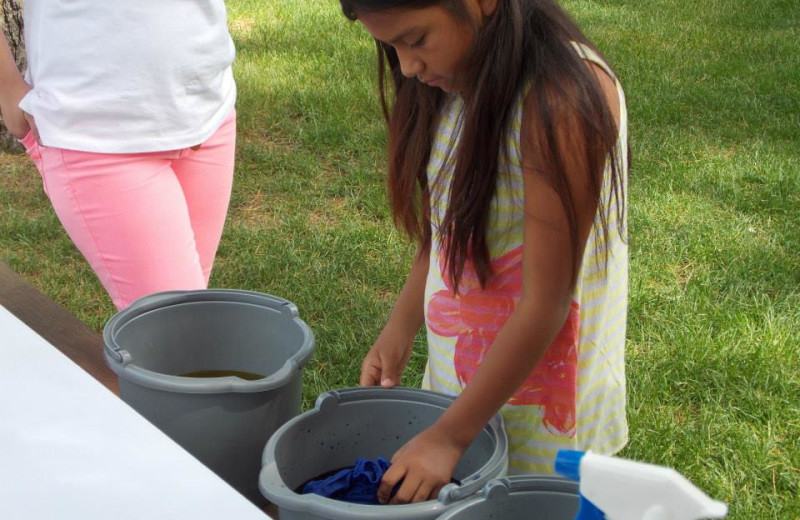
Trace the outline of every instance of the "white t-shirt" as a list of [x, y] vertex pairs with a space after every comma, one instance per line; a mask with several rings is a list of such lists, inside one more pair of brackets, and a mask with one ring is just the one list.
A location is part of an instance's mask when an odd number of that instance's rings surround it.
[[213, 134], [233, 108], [237, 94], [231, 67], [235, 51], [227, 26], [224, 0], [26, 0], [24, 18], [28, 67], [26, 78], [33, 88], [20, 103], [20, 107], [34, 117], [43, 145], [75, 150], [104, 153], [127, 153], [174, 150], [199, 144]]

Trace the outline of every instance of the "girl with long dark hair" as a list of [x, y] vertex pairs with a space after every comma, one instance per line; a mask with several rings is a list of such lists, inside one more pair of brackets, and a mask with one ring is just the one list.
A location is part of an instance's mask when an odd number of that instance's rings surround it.
[[627, 117], [623, 89], [601, 55], [554, 0], [340, 0], [346, 17], [360, 22], [377, 41], [381, 98], [389, 128], [389, 197], [395, 221], [420, 247], [405, 285], [381, 334], [363, 360], [360, 384], [390, 387], [399, 383], [419, 327], [426, 323], [429, 355], [423, 386], [458, 397], [440, 419], [396, 452], [377, 492], [381, 502], [399, 503], [432, 499], [448, 481], [461, 455], [495, 412], [502, 412], [509, 437], [509, 468], [511, 473], [549, 473], [558, 449], [578, 449], [613, 454], [627, 443], [624, 347], [626, 324], [628, 260], [626, 238]]

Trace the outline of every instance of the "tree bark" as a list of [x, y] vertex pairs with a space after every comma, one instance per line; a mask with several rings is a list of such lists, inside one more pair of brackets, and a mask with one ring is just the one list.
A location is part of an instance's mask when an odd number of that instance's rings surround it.
[[[24, 0], [0, 0], [2, 3], [2, 16], [0, 16], [0, 24], [7, 40], [20, 72], [24, 72], [26, 64], [23, 29], [24, 29], [23, 14], [23, 10]], [[15, 138], [8, 133], [5, 127], [0, 119], [0, 149], [7, 150], [20, 150], [21, 147]]]

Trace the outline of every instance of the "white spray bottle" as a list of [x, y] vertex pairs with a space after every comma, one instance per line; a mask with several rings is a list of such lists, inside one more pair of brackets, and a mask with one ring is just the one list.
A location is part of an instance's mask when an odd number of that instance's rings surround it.
[[575, 520], [691, 520], [724, 518], [727, 513], [727, 504], [711, 499], [675, 470], [660, 466], [586, 452], [561, 450], [556, 457], [555, 468], [557, 473], [580, 483], [581, 505]]

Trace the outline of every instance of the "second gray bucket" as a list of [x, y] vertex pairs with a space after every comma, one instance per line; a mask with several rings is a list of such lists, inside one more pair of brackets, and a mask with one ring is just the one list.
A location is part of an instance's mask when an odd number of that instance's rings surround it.
[[579, 487], [578, 483], [558, 477], [531, 475], [522, 475], [502, 478], [490, 481], [478, 495], [467, 500], [440, 516], [437, 520], [528, 520], [534, 517], [538, 520], [573, 520], [578, 511], [580, 503]]
[[[121, 398], [241, 493], [257, 504], [266, 503], [258, 489], [260, 458], [266, 441], [274, 431], [300, 411], [302, 369], [314, 351], [314, 335], [300, 318], [296, 306], [287, 300], [256, 292], [233, 290], [201, 290], [157, 293], [140, 299], [112, 317], [104, 328], [104, 359], [118, 377]], [[262, 378], [252, 380], [235, 377], [197, 377], [196, 372], [221, 371], [256, 373]]]
[[452, 397], [428, 391], [406, 388], [385, 389], [366, 387], [330, 391], [320, 395], [314, 408], [292, 419], [275, 432], [264, 449], [262, 470], [259, 479], [260, 489], [266, 498], [278, 506], [281, 520], [349, 520], [356, 519], [409, 520], [432, 520], [467, 497], [477, 492], [491, 479], [505, 474], [507, 467], [507, 439], [500, 414], [494, 417], [468, 448], [455, 469], [453, 476], [460, 484], [449, 484], [442, 489], [437, 500], [401, 505], [373, 505], [348, 503], [312, 494], [297, 494], [296, 489], [306, 482], [333, 470], [352, 466], [359, 457], [370, 459], [381, 457], [389, 459], [402, 445], [435, 422], [453, 401]]

